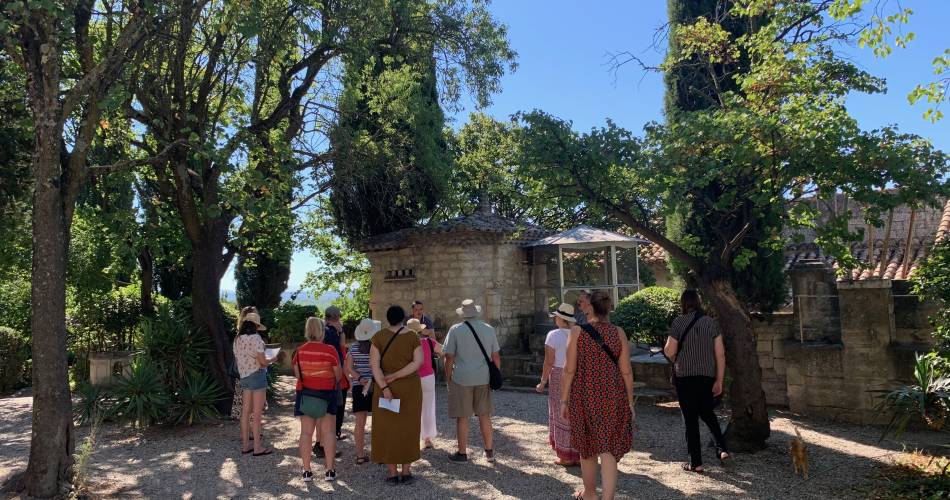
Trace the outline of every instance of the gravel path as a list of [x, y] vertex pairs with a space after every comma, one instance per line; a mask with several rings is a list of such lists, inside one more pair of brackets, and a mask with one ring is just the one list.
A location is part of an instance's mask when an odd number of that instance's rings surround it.
[[[281, 380], [283, 398], [265, 413], [265, 437], [276, 453], [262, 458], [241, 454], [236, 422], [211, 422], [190, 427], [154, 428], [140, 433], [110, 424], [100, 429], [98, 442], [88, 474], [93, 496], [104, 498], [127, 497], [173, 498], [302, 498], [331, 494], [339, 498], [416, 498], [437, 499], [568, 498], [580, 484], [579, 470], [556, 467], [547, 441], [546, 396], [520, 392], [496, 392], [495, 442], [498, 462], [490, 465], [482, 458], [481, 441], [474, 421], [469, 454], [478, 459], [462, 465], [447, 461], [454, 448], [454, 428], [447, 419], [444, 385], [438, 391], [440, 438], [435, 440], [436, 450], [427, 450], [414, 468], [415, 485], [385, 486], [385, 467], [371, 464], [355, 467], [352, 438], [341, 442], [343, 457], [339, 461], [337, 483], [322, 482], [322, 467], [314, 467], [315, 482], [308, 485], [299, 478], [300, 461], [297, 455], [298, 424], [292, 416], [291, 385], [286, 377]], [[875, 472], [900, 454], [901, 443], [878, 441], [880, 429], [838, 425], [799, 418], [779, 412], [773, 413], [771, 448], [753, 455], [740, 455], [732, 469], [710, 466], [706, 475], [685, 474], [678, 466], [686, 453], [677, 409], [641, 405], [638, 409], [638, 429], [633, 452], [622, 459], [619, 498], [675, 498], [689, 496], [704, 498], [863, 498], [873, 489]], [[0, 398], [0, 483], [25, 468], [29, 445], [31, 398]], [[812, 474], [807, 482], [795, 476], [785, 446], [797, 425], [807, 442]], [[933, 443], [932, 435], [904, 435], [904, 443]], [[78, 428], [78, 440], [87, 436], [88, 428]], [[348, 414], [345, 430], [351, 429], [352, 417]]]

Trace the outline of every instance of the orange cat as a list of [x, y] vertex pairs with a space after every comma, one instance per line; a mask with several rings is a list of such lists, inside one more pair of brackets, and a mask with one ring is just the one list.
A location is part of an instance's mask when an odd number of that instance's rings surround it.
[[805, 443], [797, 427], [796, 426], [795, 431], [797, 438], [793, 438], [789, 443], [789, 451], [792, 458], [794, 470], [797, 475], [800, 471], [806, 481], [808, 478], [808, 461]]

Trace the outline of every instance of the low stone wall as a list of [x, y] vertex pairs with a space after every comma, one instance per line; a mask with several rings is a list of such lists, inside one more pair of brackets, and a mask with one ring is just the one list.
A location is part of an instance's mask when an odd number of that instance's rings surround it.
[[790, 312], [781, 312], [760, 317], [754, 317], [752, 323], [757, 342], [757, 352], [762, 373], [762, 383], [768, 405], [788, 406], [787, 384], [786, 343], [794, 336], [795, 316]]

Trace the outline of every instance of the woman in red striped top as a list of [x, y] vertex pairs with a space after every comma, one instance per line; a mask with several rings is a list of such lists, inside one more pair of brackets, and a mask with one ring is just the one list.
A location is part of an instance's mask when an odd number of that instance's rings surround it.
[[[325, 481], [334, 481], [336, 477], [334, 464], [336, 443], [335, 426], [339, 394], [338, 383], [342, 376], [342, 371], [337, 353], [333, 346], [322, 343], [325, 331], [323, 321], [315, 317], [309, 317], [305, 325], [307, 342], [298, 348], [292, 360], [293, 369], [297, 378], [295, 408], [295, 415], [300, 417], [301, 429], [299, 441], [299, 450], [303, 465], [303, 479], [308, 482], [312, 481], [311, 462], [311, 447], [314, 430], [319, 427], [321, 440], [325, 445]], [[300, 408], [303, 398], [316, 403], [314, 408]]]

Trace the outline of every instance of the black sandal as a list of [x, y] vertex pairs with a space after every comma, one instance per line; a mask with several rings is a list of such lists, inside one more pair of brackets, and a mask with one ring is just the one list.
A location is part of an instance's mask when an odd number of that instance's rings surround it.
[[370, 461], [368, 457], [364, 456], [360, 457], [356, 457], [355, 465], [362, 465], [369, 462]]
[[391, 476], [386, 478], [385, 482], [391, 485], [398, 485], [400, 482], [400, 478], [397, 474], [397, 476]]
[[716, 455], [722, 465], [730, 465], [733, 463], [733, 459], [731, 453], [721, 448], [716, 447]]
[[703, 465], [693, 466], [689, 462], [681, 464], [684, 471], [697, 473], [698, 474], [703, 474], [705, 471]]

